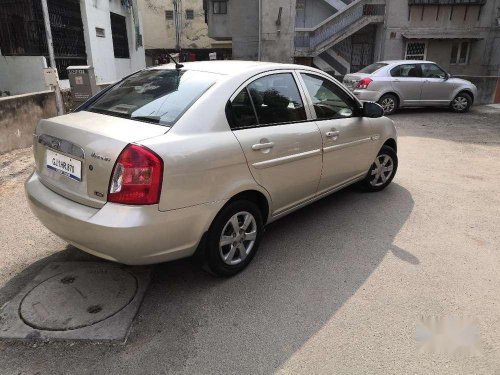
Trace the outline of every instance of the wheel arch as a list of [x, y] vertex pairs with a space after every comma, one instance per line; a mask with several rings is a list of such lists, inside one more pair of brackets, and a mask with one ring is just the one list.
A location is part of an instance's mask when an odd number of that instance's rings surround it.
[[264, 225], [266, 223], [270, 215], [270, 207], [271, 207], [269, 198], [265, 194], [260, 191], [251, 189], [252, 190], [245, 190], [236, 194], [229, 199], [226, 205], [239, 200], [247, 200], [252, 202], [256, 204], [261, 212]]
[[462, 93], [465, 93], [469, 95], [472, 99], [472, 103], [474, 103], [475, 99], [473, 92], [470, 89], [466, 88], [460, 88], [457, 92], [453, 98], [453, 100], [457, 96]]

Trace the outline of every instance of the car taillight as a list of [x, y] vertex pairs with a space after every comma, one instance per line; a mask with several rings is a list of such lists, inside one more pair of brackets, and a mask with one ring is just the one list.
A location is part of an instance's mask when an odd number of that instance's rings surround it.
[[358, 82], [357, 87], [359, 89], [367, 89], [367, 88], [372, 81], [373, 83], [373, 80], [369, 78], [363, 78]]
[[108, 197], [109, 202], [133, 205], [148, 205], [158, 203], [160, 198], [163, 169], [163, 162], [161, 158], [152, 151], [144, 147], [132, 144], [128, 144], [119, 156], [114, 166], [110, 183]]

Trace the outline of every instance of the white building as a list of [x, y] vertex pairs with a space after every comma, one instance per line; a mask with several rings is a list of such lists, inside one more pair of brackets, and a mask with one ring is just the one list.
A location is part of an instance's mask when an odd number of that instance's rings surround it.
[[[48, 0], [48, 4], [57, 68], [62, 88], [68, 87], [66, 67], [73, 65], [89, 65], [94, 66], [97, 84], [115, 81], [133, 72], [145, 67], [145, 56], [142, 38], [141, 15], [135, 0]], [[0, 0], [0, 72], [0, 91], [15, 94], [46, 90], [41, 68], [46, 67], [49, 60], [46, 44], [40, 0]]]

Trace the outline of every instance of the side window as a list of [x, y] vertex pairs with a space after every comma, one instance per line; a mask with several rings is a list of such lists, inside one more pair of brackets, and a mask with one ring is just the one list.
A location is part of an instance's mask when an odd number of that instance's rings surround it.
[[396, 67], [391, 70], [391, 76], [394, 77], [413, 77], [413, 78], [422, 76], [422, 71], [420, 65], [421, 64], [403, 64], [405, 65], [400, 65]]
[[438, 66], [434, 64], [422, 64], [422, 76], [426, 78], [439, 78], [443, 79], [446, 77], [446, 73]]
[[311, 74], [301, 73], [301, 75], [305, 83], [308, 92], [312, 100], [316, 115], [318, 119], [329, 119], [351, 117], [354, 113], [356, 106], [355, 102], [336, 85], [332, 82], [319, 76]]
[[306, 112], [298, 89], [294, 79], [291, 73], [279, 73], [260, 78], [252, 82], [248, 87], [257, 116], [260, 125], [302, 121], [306, 120]]
[[231, 104], [234, 122], [233, 126], [239, 128], [249, 127], [257, 125], [257, 121], [254, 109], [250, 100], [247, 88], [244, 88], [233, 100]]

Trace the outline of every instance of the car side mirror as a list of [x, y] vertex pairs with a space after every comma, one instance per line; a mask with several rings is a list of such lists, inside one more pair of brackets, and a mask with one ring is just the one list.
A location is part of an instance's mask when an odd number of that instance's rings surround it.
[[450, 73], [446, 73], [444, 79], [445, 81], [451, 78], [451, 74]]
[[384, 114], [384, 110], [380, 104], [373, 102], [365, 102], [363, 106], [363, 116], [365, 117], [374, 118], [378, 118], [383, 116]]

